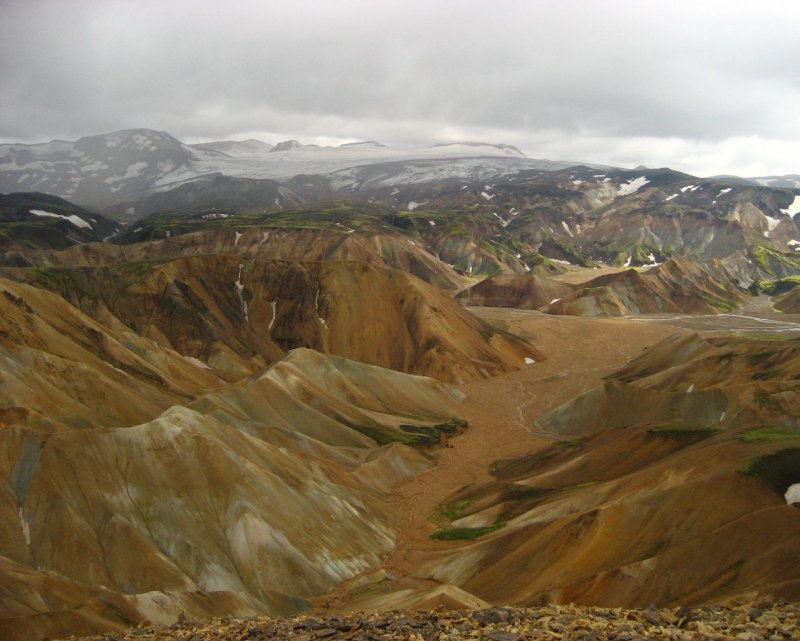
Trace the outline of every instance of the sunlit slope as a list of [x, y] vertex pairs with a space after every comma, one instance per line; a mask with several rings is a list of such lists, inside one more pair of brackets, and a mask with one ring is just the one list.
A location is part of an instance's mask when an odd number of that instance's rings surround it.
[[80, 268], [55, 267], [30, 270], [18, 276], [60, 294], [96, 318], [114, 317], [138, 334], [195, 359], [229, 380], [250, 374], [281, 358], [286, 350], [305, 347], [401, 371], [428, 375], [450, 382], [489, 376], [523, 366], [526, 358], [539, 359], [543, 357], [528, 343], [492, 328], [462, 308], [447, 293], [403, 272], [376, 268], [364, 263], [334, 261], [305, 263], [222, 256], [194, 256], [175, 260]]
[[549, 447], [520, 458], [497, 461], [491, 469], [496, 481], [465, 487], [449, 497], [440, 509], [450, 520], [448, 540], [420, 554], [422, 571], [441, 581], [453, 583], [489, 601], [526, 604], [550, 601], [627, 605], [708, 603], [740, 598], [751, 600], [800, 597], [795, 550], [800, 539], [800, 514], [782, 495], [791, 484], [800, 482], [800, 386], [800, 344], [796, 341], [706, 340], [693, 336], [671, 338], [649, 349], [598, 387], [540, 417], [532, 428], [555, 440]]
[[[260, 376], [195, 401], [190, 407], [174, 405], [156, 418], [136, 426], [43, 432], [12, 424], [0, 432], [0, 474], [6, 489], [0, 496], [2, 555], [9, 578], [3, 606], [14, 625], [42, 631], [60, 622], [63, 630], [104, 630], [110, 625], [151, 618], [152, 592], [174, 595], [159, 598], [163, 620], [172, 620], [184, 609], [205, 616], [223, 611], [226, 603], [240, 611], [290, 612], [303, 607], [307, 597], [380, 562], [393, 543], [396, 514], [386, 499], [386, 488], [402, 477], [428, 469], [434, 463], [427, 452], [464, 427], [457, 417], [460, 394], [437, 381], [325, 356], [309, 350], [297, 350]], [[194, 592], [212, 593], [197, 602]]]

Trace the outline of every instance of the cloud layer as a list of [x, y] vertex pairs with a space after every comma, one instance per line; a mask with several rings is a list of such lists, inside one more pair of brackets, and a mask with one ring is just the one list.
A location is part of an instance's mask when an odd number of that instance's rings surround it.
[[274, 143], [292, 137], [308, 143], [373, 139], [396, 145], [472, 139], [515, 144], [531, 156], [622, 165], [669, 166], [696, 174], [737, 173], [744, 175], [800, 172], [800, 38], [800, 2], [754, 2], [528, 1], [368, 1], [324, 0], [203, 2], [196, 0], [57, 0], [5, 0], [0, 6], [0, 138], [32, 142], [80, 136], [133, 127], [161, 129], [189, 141], [255, 137]]

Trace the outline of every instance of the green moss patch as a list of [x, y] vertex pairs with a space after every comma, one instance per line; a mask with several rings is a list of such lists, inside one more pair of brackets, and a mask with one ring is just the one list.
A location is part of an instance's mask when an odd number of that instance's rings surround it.
[[490, 471], [493, 476], [500, 480], [508, 480], [527, 476], [538, 470], [548, 463], [565, 455], [574, 453], [582, 449], [585, 445], [584, 439], [575, 439], [571, 440], [560, 441], [541, 451], [515, 459], [494, 461], [491, 465]]
[[747, 461], [740, 469], [740, 473], [760, 477], [770, 489], [783, 498], [788, 487], [796, 483], [800, 483], [800, 448], [788, 448], [759, 458]]
[[652, 427], [647, 430], [648, 434], [670, 438], [680, 438], [684, 437], [693, 438], [706, 438], [725, 431], [726, 430], [718, 425], [694, 424], [689, 424], [677, 423], [675, 424], [665, 424]]
[[746, 443], [769, 441], [775, 441], [800, 438], [800, 429], [792, 427], [782, 426], [774, 426], [752, 429], [744, 432], [739, 435], [739, 440]]
[[472, 540], [481, 537], [498, 530], [505, 526], [505, 523], [490, 526], [471, 528], [466, 527], [458, 528], [448, 528], [439, 530], [431, 534], [430, 538], [434, 540]]

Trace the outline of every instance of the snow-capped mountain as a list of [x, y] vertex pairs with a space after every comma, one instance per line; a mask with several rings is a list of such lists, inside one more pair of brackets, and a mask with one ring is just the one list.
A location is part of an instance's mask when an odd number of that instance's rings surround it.
[[750, 178], [750, 180], [761, 185], [776, 188], [781, 188], [796, 189], [800, 188], [800, 174], [786, 174], [788, 175], [758, 177]]
[[198, 163], [222, 164], [229, 156], [213, 150], [195, 149], [185, 145], [167, 133], [143, 129], [136, 129], [82, 138], [75, 142], [58, 141], [34, 145], [13, 144], [0, 146], [0, 192], [36, 191], [53, 194], [83, 205], [99, 205], [127, 198], [134, 194], [149, 193], [160, 180], [169, 175], [192, 175]]
[[[409, 180], [421, 181], [432, 180], [426, 169], [434, 166], [433, 179], [479, 177], [502, 174], [523, 169], [559, 169], [573, 164], [529, 159], [513, 146], [471, 142], [412, 148], [392, 148], [373, 141], [330, 147], [302, 144], [294, 139], [271, 146], [260, 141], [220, 141], [187, 145], [167, 133], [144, 129], [135, 129], [82, 138], [75, 142], [61, 141], [33, 145], [17, 144], [0, 145], [0, 192], [36, 191], [54, 194], [80, 204], [101, 207], [140, 198], [204, 176], [221, 175], [244, 178], [267, 178], [285, 180], [301, 174], [327, 174], [357, 167], [416, 161], [424, 162], [423, 172], [396, 165], [382, 170], [384, 174], [399, 171]], [[476, 162], [476, 158], [490, 160]]]
[[205, 143], [200, 143], [189, 145], [190, 147], [204, 151], [220, 152], [233, 157], [246, 157], [248, 158], [264, 156], [272, 150], [274, 146], [258, 140], [250, 139], [243, 141], [216, 141]]

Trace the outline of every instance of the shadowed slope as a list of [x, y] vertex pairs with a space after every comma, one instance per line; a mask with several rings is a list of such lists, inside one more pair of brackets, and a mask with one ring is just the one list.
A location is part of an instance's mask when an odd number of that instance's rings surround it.
[[[42, 435], [18, 426], [0, 431], [0, 475], [7, 489], [0, 494], [1, 552], [9, 578], [2, 605], [18, 630], [71, 632], [102, 630], [151, 617], [153, 592], [173, 594], [159, 599], [162, 620], [172, 620], [183, 609], [207, 616], [230, 606], [239, 612], [290, 612], [303, 607], [305, 598], [379, 562], [392, 546], [396, 515], [384, 492], [396, 480], [432, 467], [431, 456], [402, 443], [434, 446], [463, 425], [454, 419], [461, 395], [439, 382], [299, 350], [258, 378], [201, 399], [189, 407], [174, 406], [154, 420], [133, 427], [74, 430]], [[199, 590], [210, 593], [205, 602], [192, 595]], [[36, 571], [52, 573], [47, 581]]]
[[622, 272], [601, 276], [592, 280], [544, 308], [547, 313], [589, 316], [619, 316], [631, 314], [660, 312], [713, 314], [734, 309], [745, 300], [745, 292], [736, 285], [735, 279], [720, 263], [713, 261], [705, 266], [683, 259], [674, 259], [641, 273], [633, 269]]
[[753, 599], [796, 598], [800, 595], [795, 549], [800, 538], [800, 513], [782, 497], [789, 484], [800, 482], [800, 471], [787, 467], [780, 479], [760, 480], [765, 473], [756, 463], [773, 454], [792, 451], [800, 441], [799, 387], [800, 345], [797, 340], [777, 342], [687, 337], [671, 338], [651, 348], [609, 378], [607, 383], [540, 417], [534, 424], [541, 434], [558, 438], [549, 448], [493, 465], [494, 482], [472, 485], [450, 496], [444, 505], [455, 528], [488, 528], [476, 542], [451, 543], [445, 548], [429, 551], [423, 564], [433, 578], [460, 586], [489, 601], [531, 604], [546, 600], [614, 605], [706, 603], [737, 598]]
[[408, 274], [351, 262], [300, 263], [222, 256], [198, 256], [156, 263], [136, 263], [104, 267], [36, 269], [23, 274], [28, 280], [59, 293], [92, 316], [102, 319], [112, 315], [139, 334], [198, 360], [229, 380], [247, 375], [279, 359], [289, 348], [306, 347], [401, 371], [429, 375], [447, 381], [458, 381], [491, 375], [523, 366], [525, 357], [541, 361], [542, 355], [524, 341], [489, 327], [457, 304], [448, 294]]

